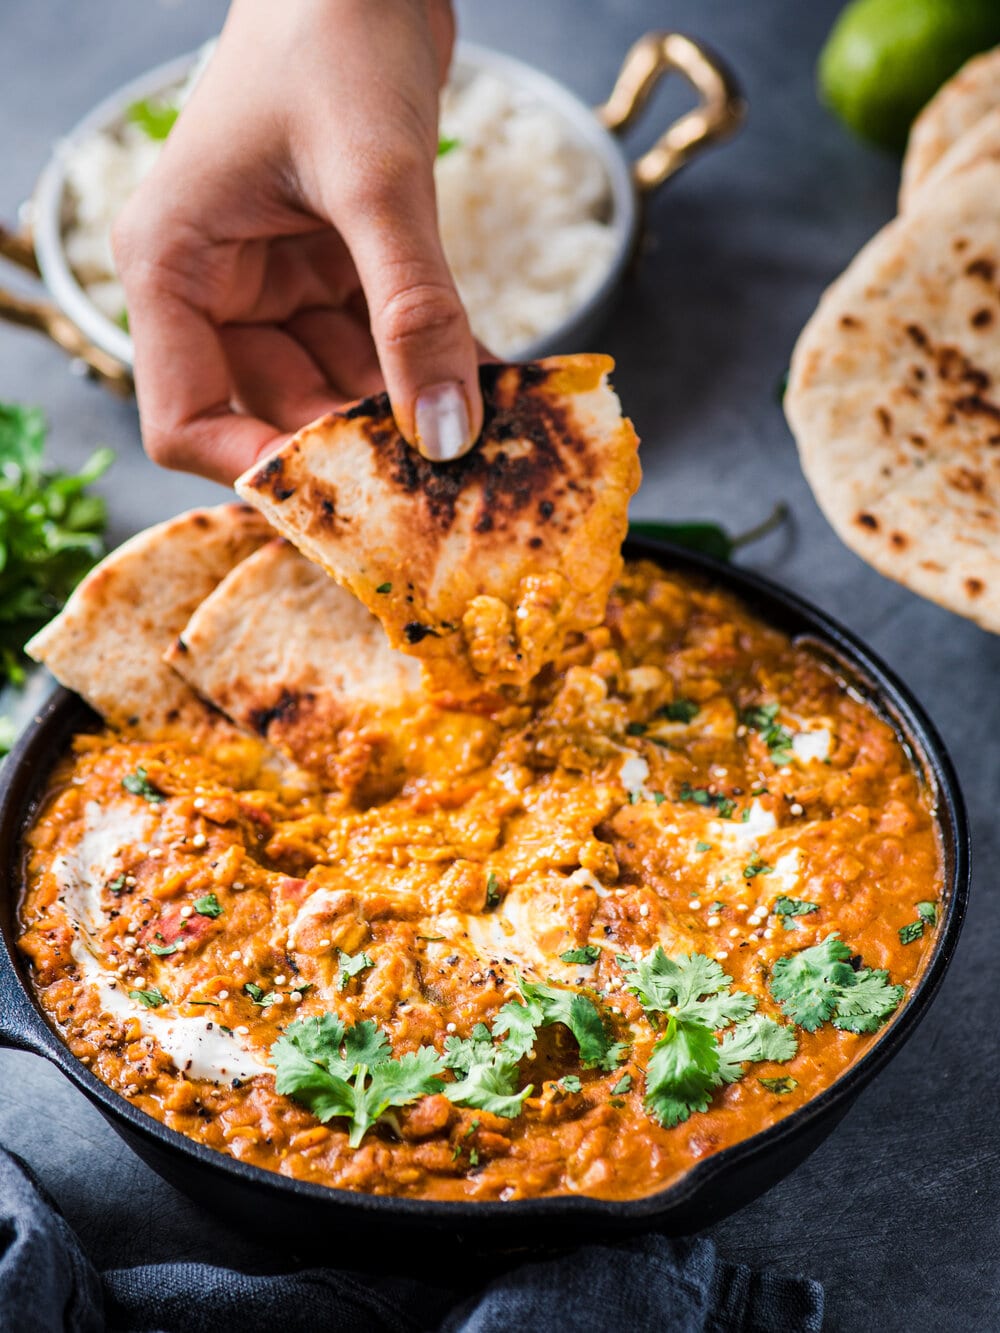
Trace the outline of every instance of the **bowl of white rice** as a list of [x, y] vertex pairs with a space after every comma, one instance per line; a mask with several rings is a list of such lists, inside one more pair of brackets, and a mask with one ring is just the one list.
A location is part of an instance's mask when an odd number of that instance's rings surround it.
[[[726, 68], [699, 44], [677, 34], [656, 33], [641, 39], [631, 50], [606, 104], [592, 110], [561, 84], [530, 65], [486, 48], [460, 43], [442, 97], [436, 180], [442, 241], [477, 339], [502, 359], [523, 360], [584, 347], [606, 315], [638, 240], [642, 198], [703, 148], [732, 132], [742, 119], [742, 101]], [[212, 45], [149, 71], [103, 100], [58, 144], [27, 209], [28, 225], [41, 276], [60, 310], [95, 348], [131, 367], [132, 347], [123, 290], [116, 274], [110, 243], [111, 226], [132, 191], [156, 162], [164, 142], [212, 53]], [[699, 98], [696, 108], [669, 127], [645, 156], [631, 163], [615, 135], [633, 122], [660, 76], [674, 69], [686, 76]]]

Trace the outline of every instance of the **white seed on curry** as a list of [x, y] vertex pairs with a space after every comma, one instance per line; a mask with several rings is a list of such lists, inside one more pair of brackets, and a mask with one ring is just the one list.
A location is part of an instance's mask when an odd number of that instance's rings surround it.
[[190, 918], [193, 913], [193, 907], [186, 905], [180, 909], [180, 914], [181, 918], [186, 919]]
[[279, 974], [274, 977], [274, 986], [281, 986], [286, 984], [287, 977], [283, 974]]
[[204, 808], [206, 803], [203, 797], [199, 796], [192, 801], [194, 809], [200, 810]]
[[792, 815], [797, 816], [802, 815], [804, 811], [802, 805], [797, 802], [793, 802], [789, 808]]
[[245, 1025], [239, 1025], [234, 1028], [234, 1032], [239, 1035], [244, 1036], [249, 1035], [249, 1027]]
[[288, 997], [291, 1003], [296, 1004], [300, 1003], [303, 997], [301, 992], [297, 991], [292, 991]]
[[163, 849], [158, 847], [153, 847], [148, 850], [147, 855], [150, 859], [161, 859], [164, 855]]
[[702, 905], [700, 899], [694, 898], [689, 901], [688, 905], [690, 910], [699, 910]]
[[707, 917], [707, 926], [714, 927], [721, 924], [721, 917], [714, 914]]
[[204, 848], [207, 843], [207, 839], [205, 835], [201, 833], [197, 833], [191, 838], [192, 846], [198, 849]]
[[218, 999], [223, 1001], [229, 999], [229, 992], [227, 989], [223, 989], [217, 992]]

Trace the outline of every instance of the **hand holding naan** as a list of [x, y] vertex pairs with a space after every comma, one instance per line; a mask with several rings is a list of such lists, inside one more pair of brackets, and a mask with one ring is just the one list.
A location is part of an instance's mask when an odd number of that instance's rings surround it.
[[136, 384], [146, 448], [155, 461], [229, 482], [299, 427], [344, 402], [388, 388], [399, 430], [431, 459], [456, 458], [478, 437], [482, 419], [475, 344], [438, 237], [433, 175], [438, 139], [438, 97], [450, 57], [454, 27], [448, 0], [380, 6], [376, 20], [368, 0], [326, 0], [277, 6], [270, 0], [235, 0], [214, 56], [172, 133], [158, 164], [130, 201], [114, 231], [115, 256], [125, 289], [135, 350]]

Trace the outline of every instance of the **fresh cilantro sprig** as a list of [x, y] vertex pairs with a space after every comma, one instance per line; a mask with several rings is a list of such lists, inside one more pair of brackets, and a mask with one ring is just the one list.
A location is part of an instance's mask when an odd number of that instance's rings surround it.
[[570, 949], [560, 955], [561, 961], [568, 964], [593, 965], [599, 959], [601, 951], [599, 946], [589, 944], [576, 948]]
[[121, 786], [130, 794], [140, 797], [151, 804], [160, 804], [166, 799], [165, 794], [158, 789], [149, 779], [146, 769], [140, 764], [134, 772], [124, 776], [121, 781]]
[[223, 908], [214, 892], [210, 892], [196, 899], [193, 905], [195, 913], [208, 918], [215, 919], [222, 915]]
[[516, 1091], [519, 1058], [505, 1043], [496, 1044], [486, 1024], [478, 1023], [469, 1038], [449, 1037], [445, 1043], [444, 1063], [456, 1076], [456, 1082], [444, 1085], [443, 1092], [454, 1103], [484, 1110], [509, 1119], [516, 1117], [522, 1111], [524, 1099], [534, 1090], [530, 1084], [520, 1091]]
[[873, 1032], [883, 1025], [900, 1004], [905, 993], [904, 986], [890, 984], [886, 970], [851, 966], [851, 949], [834, 933], [818, 944], [777, 960], [773, 967], [769, 984], [771, 992], [787, 1017], [811, 1033], [824, 1023], [831, 1020], [835, 1028], [859, 1034]]
[[97, 450], [76, 475], [44, 466], [46, 422], [40, 409], [0, 403], [0, 682], [22, 683], [25, 671], [24, 642], [59, 610], [77, 583], [103, 553], [102, 537], [107, 520], [104, 500], [86, 491], [107, 469], [114, 457], [108, 449]]
[[741, 722], [749, 729], [759, 734], [767, 746], [772, 762], [779, 766], [787, 765], [792, 761], [793, 755], [792, 743], [793, 739], [792, 733], [785, 727], [776, 721], [780, 705], [776, 702], [744, 709], [740, 716]]
[[797, 928], [795, 918], [811, 914], [819, 911], [819, 904], [804, 900], [795, 899], [783, 895], [776, 898], [772, 904], [771, 913], [781, 919], [784, 930], [789, 931]]
[[611, 1070], [621, 1063], [626, 1047], [621, 1043], [613, 1043], [608, 1035], [599, 1009], [588, 997], [575, 991], [517, 979], [523, 1002], [512, 1001], [502, 1007], [494, 1021], [493, 1033], [505, 1037], [505, 1045], [518, 1060], [533, 1048], [537, 1031], [542, 1027], [558, 1024], [564, 1025], [577, 1041], [581, 1059], [585, 1066]]
[[426, 1095], [443, 1091], [444, 1085], [440, 1077], [445, 1065], [435, 1050], [424, 1046], [394, 1059], [387, 1036], [369, 1019], [347, 1028], [335, 1014], [326, 1013], [292, 1023], [271, 1047], [271, 1062], [276, 1071], [276, 1090], [302, 1103], [323, 1123], [338, 1117], [349, 1121], [349, 1146], [358, 1148], [365, 1134], [392, 1107], [403, 1107]]
[[351, 979], [374, 965], [373, 959], [364, 951], [355, 955], [351, 955], [339, 949], [338, 952], [340, 967], [338, 978], [338, 986], [341, 991], [346, 989]]
[[[626, 988], [639, 999], [648, 1016], [661, 1030], [647, 1067], [644, 1106], [667, 1129], [687, 1120], [693, 1112], [706, 1110], [716, 1087], [742, 1077], [745, 1062], [790, 1059], [798, 1048], [793, 1032], [770, 1019], [754, 1013], [757, 1001], [753, 994], [730, 990], [731, 980], [716, 961], [698, 953], [670, 958], [659, 945], [638, 962], [623, 954], [617, 959], [626, 977]], [[717, 1031], [735, 1025], [717, 1041]]]

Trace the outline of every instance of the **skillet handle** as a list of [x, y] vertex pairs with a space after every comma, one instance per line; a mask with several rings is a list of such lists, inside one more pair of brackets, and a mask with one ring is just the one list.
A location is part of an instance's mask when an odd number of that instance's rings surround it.
[[45, 1039], [51, 1035], [25, 991], [8, 952], [10, 946], [4, 940], [0, 944], [0, 1047], [17, 1050], [24, 1050], [51, 1059], [52, 1051], [51, 1042]]
[[674, 71], [683, 75], [699, 96], [699, 104], [668, 127], [655, 144], [632, 164], [633, 180], [640, 196], [652, 193], [700, 151], [736, 132], [745, 117], [746, 104], [734, 77], [721, 60], [700, 43], [676, 32], [650, 32], [641, 37], [627, 53], [611, 94], [605, 103], [595, 109], [600, 122], [613, 133], [621, 133], [636, 121], [661, 78]]

